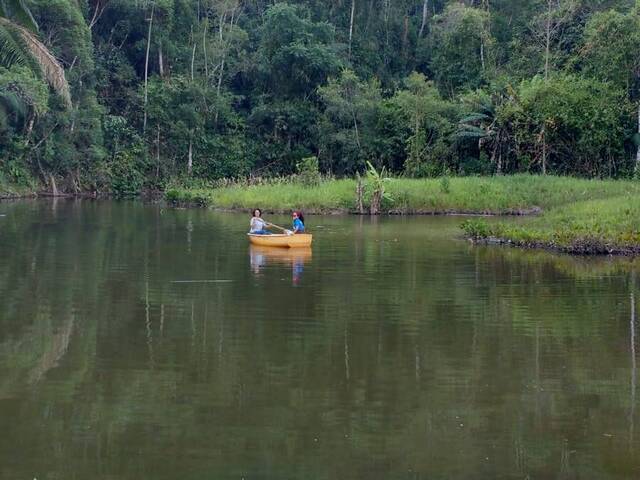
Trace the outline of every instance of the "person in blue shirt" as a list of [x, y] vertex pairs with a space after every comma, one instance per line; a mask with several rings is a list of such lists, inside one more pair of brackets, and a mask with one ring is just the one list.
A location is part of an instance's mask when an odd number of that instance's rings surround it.
[[304, 217], [301, 211], [295, 211], [292, 213], [293, 221], [293, 233], [296, 234], [303, 233], [305, 232]]

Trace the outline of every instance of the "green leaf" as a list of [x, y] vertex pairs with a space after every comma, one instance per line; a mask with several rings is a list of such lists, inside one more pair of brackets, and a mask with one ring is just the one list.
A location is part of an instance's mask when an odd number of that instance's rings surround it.
[[38, 32], [38, 25], [26, 3], [25, 0], [0, 0], [0, 16], [10, 19], [34, 32]]

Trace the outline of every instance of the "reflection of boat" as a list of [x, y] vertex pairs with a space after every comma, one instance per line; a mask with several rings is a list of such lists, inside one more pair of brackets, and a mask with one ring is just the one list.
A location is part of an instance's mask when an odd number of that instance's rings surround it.
[[263, 235], [247, 234], [252, 245], [255, 245], [269, 247], [280, 247], [291, 248], [310, 247], [312, 240], [312, 234], [297, 234], [291, 235], [281, 234]]
[[302, 247], [291, 249], [268, 247], [257, 245], [251, 245], [250, 250], [251, 258], [265, 259], [268, 262], [289, 264], [300, 263], [305, 263], [312, 259], [312, 249], [309, 247]]
[[250, 256], [251, 266], [254, 273], [259, 274], [263, 267], [268, 264], [280, 264], [292, 267], [292, 279], [295, 286], [300, 282], [304, 269], [305, 264], [311, 260], [312, 256], [312, 250], [310, 247], [288, 248], [268, 247], [257, 245], [250, 245]]

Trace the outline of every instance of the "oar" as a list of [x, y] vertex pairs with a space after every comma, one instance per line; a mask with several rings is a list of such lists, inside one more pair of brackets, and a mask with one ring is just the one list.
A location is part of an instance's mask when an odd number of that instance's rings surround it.
[[270, 226], [281, 230], [285, 232], [285, 233], [289, 233], [292, 231], [290, 230], [277, 225], [270, 223], [266, 222], [267, 226]]

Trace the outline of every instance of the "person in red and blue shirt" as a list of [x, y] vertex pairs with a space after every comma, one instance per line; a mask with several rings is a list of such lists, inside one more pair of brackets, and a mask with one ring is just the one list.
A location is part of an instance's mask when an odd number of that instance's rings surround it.
[[303, 233], [305, 232], [304, 217], [301, 211], [295, 211], [292, 213], [293, 221], [293, 233], [296, 234]]

